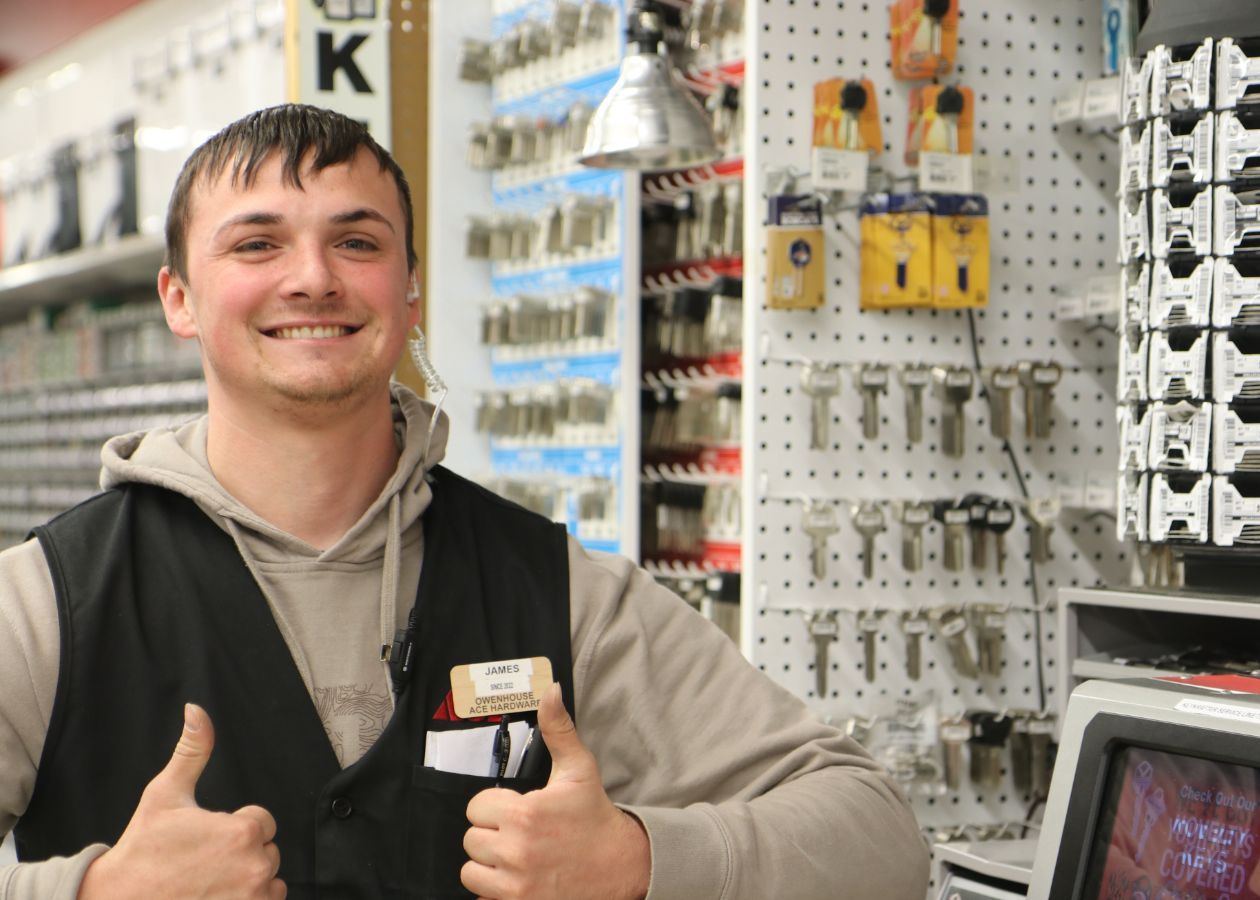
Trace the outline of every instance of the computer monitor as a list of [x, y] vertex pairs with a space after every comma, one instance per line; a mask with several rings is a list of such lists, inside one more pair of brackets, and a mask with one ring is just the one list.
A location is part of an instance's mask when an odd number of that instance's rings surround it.
[[1260, 679], [1232, 676], [1087, 682], [1074, 691], [1067, 707], [1029, 889], [1029, 900], [1260, 900]]

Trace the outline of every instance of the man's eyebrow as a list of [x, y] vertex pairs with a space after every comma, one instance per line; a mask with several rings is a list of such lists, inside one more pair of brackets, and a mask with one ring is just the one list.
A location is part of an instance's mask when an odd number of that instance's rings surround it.
[[216, 236], [235, 226], [242, 225], [278, 225], [284, 220], [280, 214], [257, 211], [253, 211], [239, 214], [230, 218], [222, 223], [215, 231]]
[[393, 232], [394, 228], [391, 222], [382, 213], [370, 208], [361, 208], [337, 214], [331, 217], [331, 223], [336, 224], [349, 224], [366, 220], [375, 221], [385, 225]]

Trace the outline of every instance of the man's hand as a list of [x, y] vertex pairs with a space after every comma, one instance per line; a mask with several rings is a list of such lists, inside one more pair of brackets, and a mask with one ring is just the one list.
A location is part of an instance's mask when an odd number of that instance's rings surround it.
[[90, 865], [79, 890], [78, 900], [111, 900], [115, 898], [240, 898], [244, 900], [282, 900], [288, 889], [276, 876], [279, 869], [279, 850], [273, 842], [277, 827], [273, 817], [261, 807], [249, 806], [232, 813], [210, 812], [197, 807], [194, 789], [209, 760], [214, 744], [213, 725], [204, 710], [190, 703], [185, 708], [185, 727], [168, 765], [149, 782], [128, 825], [117, 844]]
[[539, 729], [553, 760], [550, 778], [545, 788], [522, 795], [507, 789], [491, 789], [481, 792], [470, 801], [466, 814], [472, 826], [465, 835], [464, 847], [470, 858], [461, 871], [462, 884], [480, 897], [495, 900], [581, 900], [585, 898], [639, 898], [646, 896], [650, 874], [650, 850], [646, 833], [637, 820], [615, 807], [604, 792], [595, 759], [578, 737], [573, 723], [562, 703], [559, 686], [554, 684], [543, 700], [538, 712]]

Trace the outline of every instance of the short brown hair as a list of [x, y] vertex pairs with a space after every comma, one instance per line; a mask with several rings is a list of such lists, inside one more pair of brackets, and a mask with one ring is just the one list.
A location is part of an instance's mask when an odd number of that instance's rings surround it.
[[259, 168], [272, 153], [281, 153], [282, 178], [294, 187], [301, 188], [299, 170], [308, 153], [314, 153], [310, 165], [315, 172], [352, 160], [361, 148], [371, 151], [383, 172], [388, 171], [395, 180], [405, 218], [405, 236], [408, 268], [413, 271], [417, 261], [414, 246], [414, 220], [410, 189], [404, 173], [389, 153], [377, 143], [363, 124], [338, 112], [303, 104], [286, 104], [255, 111], [232, 123], [200, 145], [184, 163], [170, 198], [166, 223], [166, 266], [187, 282], [187, 230], [191, 217], [191, 194], [198, 181], [212, 181], [230, 168], [232, 184], [252, 185]]

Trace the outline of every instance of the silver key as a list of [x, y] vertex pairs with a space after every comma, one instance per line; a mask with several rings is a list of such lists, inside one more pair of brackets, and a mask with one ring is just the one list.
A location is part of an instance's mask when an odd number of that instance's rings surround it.
[[870, 610], [859, 614], [858, 619], [858, 626], [862, 636], [864, 659], [864, 678], [869, 683], [876, 681], [877, 645], [879, 637], [879, 623], [884, 611]]
[[984, 495], [972, 493], [965, 496], [959, 505], [967, 509], [969, 514], [969, 524], [968, 531], [971, 543], [971, 565], [974, 570], [981, 571], [987, 567], [987, 554], [988, 532], [986, 525], [987, 512], [992, 499]]
[[1010, 752], [1012, 780], [1015, 789], [1021, 793], [1029, 793], [1032, 777], [1028, 724], [1032, 717], [1031, 711], [1014, 711], [1012, 715], [1012, 729], [1008, 739], [1008, 745]]
[[963, 747], [969, 742], [971, 735], [971, 724], [963, 717], [953, 717], [941, 721], [940, 737], [943, 747], [945, 784], [948, 790], [955, 791], [960, 788], [963, 770]]
[[1006, 628], [1007, 609], [993, 604], [976, 604], [969, 609], [977, 636], [977, 664], [981, 674], [996, 677], [1001, 675]]
[[811, 540], [811, 569], [815, 579], [821, 580], [826, 576], [827, 540], [839, 530], [838, 517], [835, 508], [829, 501], [806, 501], [802, 527]]
[[838, 638], [838, 614], [832, 609], [809, 613], [807, 617], [807, 626], [814, 644], [815, 658], [816, 693], [819, 698], [827, 697], [827, 678], [829, 666], [829, 654], [830, 646]]
[[937, 366], [932, 370], [938, 396], [943, 404], [941, 421], [942, 435], [941, 447], [944, 454], [952, 458], [962, 457], [965, 451], [965, 403], [972, 397], [974, 390], [974, 373], [969, 369], [956, 366]]
[[863, 542], [862, 553], [863, 577], [869, 581], [873, 576], [876, 536], [886, 530], [885, 514], [880, 504], [873, 501], [865, 501], [852, 507], [852, 518], [854, 526], [861, 536]]
[[1034, 562], [1045, 563], [1052, 559], [1051, 536], [1061, 509], [1060, 501], [1055, 496], [1029, 498], [1024, 507], [1025, 514], [1031, 524], [1030, 543], [1031, 554]]
[[905, 654], [906, 672], [909, 679], [916, 681], [920, 679], [922, 672], [922, 639], [928, 628], [929, 623], [926, 614], [921, 611], [907, 611], [901, 613], [901, 628], [904, 635], [906, 645]]
[[878, 437], [880, 421], [879, 416], [879, 395], [888, 391], [888, 366], [884, 364], [868, 364], [861, 365], [858, 375], [858, 386], [863, 398], [863, 436], [867, 439], [874, 439]]
[[1055, 721], [1052, 714], [1041, 712], [1034, 715], [1028, 723], [1029, 745], [1029, 760], [1031, 776], [1030, 793], [1045, 797], [1048, 791], [1051, 772], [1051, 764], [1049, 758], [1049, 746], [1052, 741]]
[[906, 431], [908, 443], [917, 443], [922, 440], [923, 430], [923, 397], [926, 389], [932, 378], [930, 365], [925, 364], [908, 364], [899, 369], [899, 379], [905, 395]]
[[983, 376], [990, 412], [990, 432], [992, 436], [1005, 440], [1010, 440], [1011, 432], [1012, 393], [1020, 383], [1019, 372], [1015, 366], [1000, 367], [988, 368], [984, 371]]
[[947, 571], [956, 572], [962, 571], [964, 567], [964, 544], [970, 521], [970, 513], [967, 508], [958, 506], [953, 500], [939, 500], [934, 507], [935, 518], [943, 524], [943, 551], [942, 555], [943, 565]]
[[832, 364], [810, 362], [803, 365], [801, 376], [801, 387], [812, 400], [811, 412], [810, 449], [825, 449], [829, 446], [830, 406], [830, 399], [838, 393], [840, 388], [840, 375], [838, 367]]
[[973, 655], [967, 642], [966, 635], [968, 628], [966, 618], [961, 607], [945, 607], [934, 611], [933, 616], [938, 631], [944, 639], [954, 667], [958, 674], [968, 678], [978, 678], [978, 669]]
[[923, 532], [932, 516], [932, 507], [927, 502], [901, 502], [896, 506], [897, 517], [902, 527], [901, 539], [902, 545], [902, 563], [904, 571], [913, 572], [921, 571], [923, 564]]
[[1014, 523], [1014, 511], [1012, 506], [1008, 501], [995, 499], [991, 502], [986, 515], [986, 527], [994, 536], [996, 563], [996, 568], [999, 575], [1004, 574], [1004, 567], [1007, 554], [1005, 536]]
[[1051, 428], [1050, 414], [1053, 403], [1053, 388], [1062, 378], [1062, 368], [1055, 362], [1043, 363], [1023, 361], [1018, 364], [1020, 383], [1024, 390], [1026, 421], [1026, 437], [1046, 438], [1050, 436]]

